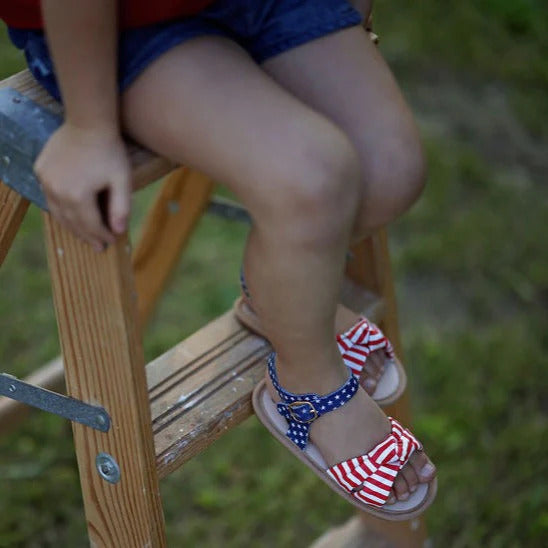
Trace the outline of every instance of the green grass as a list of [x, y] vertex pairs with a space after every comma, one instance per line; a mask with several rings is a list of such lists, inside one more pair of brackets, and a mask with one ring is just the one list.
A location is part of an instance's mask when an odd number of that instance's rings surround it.
[[[396, 0], [379, 2], [376, 21], [383, 48], [418, 117], [428, 153], [430, 172], [428, 189], [413, 210], [391, 228], [391, 237], [401, 321], [416, 429], [439, 468], [440, 496], [426, 518], [434, 546], [541, 547], [548, 535], [548, 437], [546, 396], [548, 392], [548, 259], [546, 229], [548, 198], [545, 175], [548, 169], [548, 63], [546, 59], [548, 8], [539, 0], [486, 0], [446, 4], [430, 0], [415, 3]], [[328, 491], [251, 419], [162, 483], [170, 546], [305, 546], [332, 525], [352, 516], [352, 510]], [[0, 439], [0, 547], [87, 546], [70, 429], [64, 420], [37, 412], [17, 431]], [[230, 305], [237, 292], [237, 276], [245, 228], [207, 217], [199, 228], [145, 339], [147, 358], [151, 358]], [[0, 358], [3, 369], [20, 376], [56, 355], [58, 350], [38, 213], [31, 210], [0, 275]], [[0, 72], [5, 76], [21, 67], [22, 59], [0, 35]], [[137, 217], [143, 213], [150, 194], [138, 197]]]

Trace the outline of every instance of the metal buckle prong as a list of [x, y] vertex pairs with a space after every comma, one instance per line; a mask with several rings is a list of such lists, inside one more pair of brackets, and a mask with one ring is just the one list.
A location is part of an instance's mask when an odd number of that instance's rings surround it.
[[[304, 424], [307, 424], [312, 422], [318, 418], [318, 413], [314, 406], [311, 402], [307, 401], [296, 401], [288, 404], [288, 408], [292, 418], [297, 422]], [[313, 415], [309, 420], [303, 420], [297, 417], [294, 413], [293, 408], [299, 406], [303, 405], [308, 405]]]

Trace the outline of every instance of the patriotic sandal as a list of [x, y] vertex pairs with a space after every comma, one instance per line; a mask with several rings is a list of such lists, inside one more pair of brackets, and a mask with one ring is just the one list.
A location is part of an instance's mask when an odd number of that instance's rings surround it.
[[[378, 382], [372, 397], [378, 405], [385, 406], [392, 404], [399, 399], [405, 390], [407, 382], [407, 377], [403, 366], [395, 355], [392, 345], [377, 326], [362, 316], [353, 327], [336, 337], [339, 349], [344, 362], [350, 369], [352, 373], [359, 381], [368, 357], [375, 350], [384, 349], [387, 359], [384, 364], [384, 371]], [[237, 319], [246, 327], [263, 338], [267, 338], [257, 315], [249, 305], [251, 298], [243, 273], [243, 268], [240, 273], [240, 282], [242, 291], [246, 298], [241, 297], [237, 299], [234, 305], [234, 313]]]
[[396, 476], [415, 451], [422, 450], [422, 446], [407, 429], [403, 428], [396, 420], [389, 418], [392, 426], [391, 433], [380, 443], [366, 454], [328, 467], [317, 448], [309, 439], [310, 424], [325, 414], [341, 407], [353, 397], [359, 388], [358, 380], [351, 374], [348, 381], [332, 393], [322, 396], [315, 394], [293, 394], [283, 389], [278, 381], [275, 365], [275, 353], [268, 357], [268, 371], [272, 382], [281, 399], [279, 403], [274, 403], [266, 387], [266, 379], [257, 385], [253, 393], [253, 407], [258, 418], [276, 438], [338, 494], [360, 509], [382, 519], [398, 521], [411, 519], [423, 513], [433, 503], [437, 490], [437, 478], [419, 485], [406, 501], [399, 501], [386, 506]]

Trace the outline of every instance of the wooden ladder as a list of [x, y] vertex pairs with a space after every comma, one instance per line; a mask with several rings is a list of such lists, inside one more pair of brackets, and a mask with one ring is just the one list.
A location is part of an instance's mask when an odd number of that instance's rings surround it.
[[[73, 432], [90, 542], [92, 546], [120, 548], [166, 546], [159, 481], [252, 414], [250, 396], [255, 383], [264, 375], [265, 357], [271, 349], [266, 341], [243, 328], [229, 310], [145, 366], [140, 335], [197, 221], [209, 206], [214, 183], [202, 174], [178, 166], [128, 142], [136, 190], [166, 175], [133, 253], [126, 237], [122, 237], [103, 254], [96, 254], [43, 212], [48, 261], [63, 359], [58, 358], [23, 380], [49, 399], [58, 396], [43, 390], [65, 390], [71, 400], [62, 400], [82, 414], [82, 406], [87, 406], [85, 424], [72, 420]], [[31, 170], [34, 160], [43, 143], [61, 121], [62, 109], [25, 71], [0, 82], [0, 206], [0, 266], [20, 226], [30, 202], [44, 207], [43, 197]], [[385, 231], [353, 248], [343, 294], [343, 303], [379, 322], [401, 355], [395, 299]], [[364, 515], [319, 540], [316, 546], [389, 546], [422, 547], [426, 531], [419, 520], [401, 523], [383, 522]], [[27, 387], [14, 378], [7, 397], [0, 397], [0, 432], [22, 417], [28, 407], [13, 398]], [[409, 424], [408, 405], [406, 396], [388, 411]], [[246, 212], [236, 204], [219, 203], [215, 206], [245, 218]]]

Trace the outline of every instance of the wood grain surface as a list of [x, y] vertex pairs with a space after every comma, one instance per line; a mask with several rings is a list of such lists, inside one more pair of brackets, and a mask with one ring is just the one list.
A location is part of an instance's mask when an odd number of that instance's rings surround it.
[[[405, 365], [399, 330], [395, 292], [386, 230], [382, 229], [372, 237], [366, 239], [352, 248], [352, 259], [348, 262], [346, 273], [349, 278], [364, 288], [380, 297], [385, 307], [383, 318], [378, 324], [391, 341], [401, 362]], [[395, 522], [387, 522], [366, 514], [360, 514], [366, 530], [393, 544], [396, 548], [422, 548], [426, 542], [427, 534], [423, 519], [415, 519], [411, 521]], [[397, 417], [405, 426], [411, 426], [411, 417], [408, 390], [394, 405], [384, 409], [387, 415]], [[353, 546], [346, 532], [341, 538], [341, 544], [334, 544], [333, 548]], [[363, 531], [359, 528], [351, 528], [352, 531]]]
[[180, 168], [173, 171], [165, 180], [143, 224], [139, 241], [136, 246], [133, 256], [133, 266], [135, 274], [138, 297], [138, 306], [141, 325], [145, 324], [180, 258], [181, 254], [202, 214], [207, 207], [214, 184], [208, 177], [196, 171], [185, 168]]
[[[251, 396], [254, 386], [265, 376], [266, 358], [272, 349], [267, 341], [251, 332], [241, 325], [230, 310], [205, 326], [146, 366], [159, 477], [165, 476], [205, 449], [227, 430], [236, 426], [252, 414]], [[383, 308], [370, 293], [362, 291], [360, 296], [353, 287], [355, 302], [363, 303], [365, 307], [356, 311], [370, 317]]]
[[0, 181], [0, 266], [1, 266], [10, 248], [14, 238], [23, 220], [29, 205], [28, 201], [12, 190]]
[[[73, 422], [73, 430], [89, 536], [92, 547], [158, 547], [165, 546], [164, 522], [155, 463], [150, 413], [141, 342], [136, 323], [136, 302], [130, 260], [130, 249], [125, 238], [121, 238], [105, 252], [98, 254], [56, 223], [48, 214], [44, 214], [46, 241], [55, 306], [65, 370], [68, 395], [86, 402], [103, 406], [111, 416], [112, 426], [107, 434]], [[113, 456], [122, 471], [119, 483], [112, 484], [101, 478], [97, 471], [95, 461], [98, 454], [103, 452]]]

